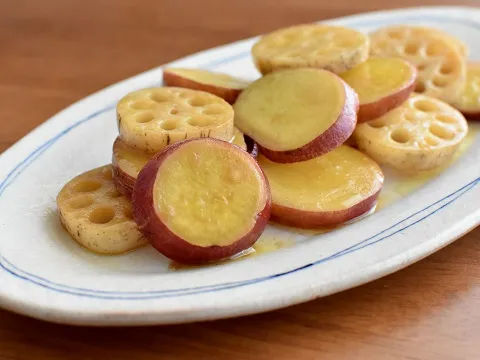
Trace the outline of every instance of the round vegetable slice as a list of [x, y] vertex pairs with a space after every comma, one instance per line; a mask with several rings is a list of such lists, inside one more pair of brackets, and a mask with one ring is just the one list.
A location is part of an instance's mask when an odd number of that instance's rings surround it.
[[325, 155], [303, 162], [288, 164], [281, 164], [273, 162], [260, 155], [258, 161], [265, 173], [271, 187], [272, 197], [272, 220], [285, 225], [303, 228], [316, 228], [334, 226], [353, 219], [369, 211], [375, 206], [378, 195], [382, 187], [384, 178], [381, 170], [377, 164], [367, 156], [349, 146], [343, 145]]
[[383, 28], [371, 34], [371, 45], [370, 52], [372, 56], [391, 57], [399, 57], [408, 61], [417, 67], [418, 73], [415, 91], [427, 95], [439, 98], [450, 103], [454, 102], [464, 86], [466, 77], [466, 69], [465, 60], [458, 44], [438, 30], [425, 27], [404, 25]]
[[279, 29], [262, 37], [252, 48], [252, 54], [257, 67], [263, 75], [280, 69], [309, 67], [325, 69], [336, 73], [340, 73], [354, 67], [367, 59], [369, 50], [369, 41], [368, 36], [353, 29], [337, 26], [322, 24], [323, 25], [308, 24]]
[[214, 139], [194, 139], [172, 145], [163, 152], [156, 155], [141, 171], [135, 185], [132, 200], [134, 217], [141, 230], [159, 252], [175, 261], [188, 264], [214, 261], [227, 258], [253, 245], [265, 228], [270, 214], [271, 201], [268, 183], [256, 161], [246, 152], [226, 142]]
[[117, 119], [120, 135], [129, 146], [153, 154], [163, 150], [168, 145], [188, 138], [203, 137], [213, 137], [228, 141], [233, 137], [233, 110], [230, 104], [217, 96], [201, 91], [172, 87], [164, 87], [162, 88], [151, 88], [135, 91], [122, 98], [117, 105]]
[[128, 199], [118, 192], [112, 181], [112, 167], [108, 165], [84, 173], [76, 177], [66, 184], [57, 196], [57, 206], [61, 222], [67, 231], [79, 244], [92, 251], [103, 254], [121, 254], [146, 244], [147, 242], [138, 228], [132, 217], [131, 205]]
[[466, 84], [457, 101], [453, 105], [460, 111], [470, 120], [480, 120], [480, 63], [470, 63], [467, 67], [467, 79]]
[[375, 161], [398, 169], [412, 171], [425, 170], [443, 165], [449, 161], [468, 132], [468, 125], [463, 115], [451, 106], [438, 99], [418, 94], [414, 94], [402, 105], [377, 119], [358, 125], [354, 134], [358, 147], [372, 157]]
[[404, 60], [397, 58], [370, 58], [370, 59], [356, 67], [340, 75], [356, 92], [359, 97], [360, 105], [357, 117], [358, 122], [363, 122], [368, 121], [383, 115], [406, 101], [415, 88], [416, 70], [411, 64]]
[[180, 68], [168, 68], [163, 70], [163, 81], [165, 85], [170, 86], [182, 87], [209, 92], [222, 98], [232, 105], [242, 90], [248, 86], [249, 82], [242, 80], [226, 74], [212, 72], [207, 70]]
[[235, 104], [235, 122], [237, 127], [258, 144], [261, 152], [272, 161], [287, 163], [307, 160], [326, 153], [341, 145], [352, 133], [356, 124], [356, 113], [358, 109], [358, 98], [355, 92], [346, 83], [333, 73], [324, 70], [314, 69], [291, 69], [271, 73], [254, 82], [240, 95]]

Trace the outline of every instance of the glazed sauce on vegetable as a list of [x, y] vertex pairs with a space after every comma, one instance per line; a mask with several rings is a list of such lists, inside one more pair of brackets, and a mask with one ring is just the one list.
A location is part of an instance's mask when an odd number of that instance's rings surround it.
[[[382, 168], [385, 174], [385, 182], [378, 199], [377, 206], [369, 214], [382, 209], [388, 206], [420, 188], [439, 175], [456, 161], [471, 147], [480, 131], [480, 124], [470, 123], [469, 124], [469, 132], [467, 136], [460, 146], [454, 157], [449, 164], [435, 169], [413, 173], [404, 173], [391, 169]], [[329, 232], [334, 231], [344, 226], [348, 226], [348, 223], [338, 227], [321, 229], [315, 229], [309, 230], [289, 227], [281, 225], [270, 223], [270, 226], [280, 230], [285, 230], [292, 234], [291, 238], [285, 233], [272, 235], [263, 234], [253, 247], [229, 259], [205, 265], [197, 266], [189, 266], [180, 264], [173, 262], [170, 265], [170, 270], [175, 271], [193, 269], [209, 266], [216, 266], [224, 264], [228, 262], [243, 260], [255, 256], [276, 251], [280, 249], [292, 246], [295, 244], [294, 238], [295, 234], [311, 236], [323, 234]], [[357, 221], [366, 216], [364, 215], [351, 221]]]

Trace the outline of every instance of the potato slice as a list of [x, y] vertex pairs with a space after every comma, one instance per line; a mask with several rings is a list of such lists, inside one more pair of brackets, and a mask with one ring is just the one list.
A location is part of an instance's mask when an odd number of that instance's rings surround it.
[[[130, 198], [133, 192], [133, 188], [139, 173], [141, 170], [153, 156], [152, 154], [144, 152], [128, 146], [119, 136], [115, 141], [113, 147], [112, 163], [113, 169], [113, 181], [117, 189], [126, 197]], [[252, 144], [251, 149], [248, 149], [245, 141], [244, 134], [240, 132], [237, 128], [234, 128], [234, 135], [230, 141], [232, 144], [236, 145], [244, 150], [249, 152], [255, 158], [257, 154], [256, 144]]]
[[166, 68], [163, 72], [163, 79], [164, 85], [180, 87], [203, 91], [211, 93], [222, 98], [229, 103], [233, 104], [240, 93], [244, 89], [249, 85], [249, 82], [234, 77], [226, 74], [212, 72], [207, 70], [179, 68]]
[[480, 120], [480, 63], [469, 63], [467, 67], [467, 79], [466, 84], [457, 101], [453, 105], [460, 111], [464, 114], [467, 119], [476, 120]]
[[201, 137], [213, 137], [228, 141], [233, 137], [233, 108], [226, 102], [217, 96], [201, 91], [172, 87], [150, 88], [135, 91], [122, 98], [117, 105], [117, 119], [120, 135], [129, 146], [154, 154], [162, 150], [170, 144], [190, 138]]
[[358, 125], [354, 134], [358, 147], [372, 157], [375, 161], [401, 170], [414, 171], [430, 169], [443, 165], [450, 160], [468, 132], [468, 125], [462, 114], [449, 105], [434, 98], [418, 94], [414, 94], [401, 106], [393, 110], [380, 118]]
[[155, 156], [141, 171], [135, 185], [132, 200], [134, 217], [141, 230], [159, 252], [177, 262], [189, 264], [220, 260], [231, 256], [253, 245], [265, 228], [270, 214], [271, 201], [268, 183], [256, 161], [246, 152], [228, 143], [214, 139], [194, 139], [175, 144]]
[[399, 57], [408, 61], [417, 67], [418, 73], [415, 91], [430, 96], [436, 97], [450, 103], [455, 101], [464, 85], [466, 77], [466, 68], [464, 56], [460, 52], [459, 45], [451, 40], [451, 37], [446, 37], [439, 30], [423, 27], [403, 25], [383, 28], [371, 34], [371, 46], [370, 51], [372, 56], [391, 57]]
[[108, 165], [84, 173], [76, 177], [66, 184], [57, 196], [57, 206], [62, 224], [68, 232], [79, 244], [92, 251], [103, 254], [121, 254], [146, 244], [146, 240], [142, 235], [132, 217], [131, 205], [128, 199], [118, 192], [112, 181], [112, 167]]
[[360, 64], [368, 58], [369, 46], [368, 36], [355, 30], [343, 27], [323, 24], [319, 25], [310, 24], [289, 27], [277, 30], [262, 37], [252, 48], [252, 54], [257, 67], [263, 75], [280, 69], [309, 67], [325, 69], [337, 73], [343, 72]]
[[406, 61], [398, 58], [370, 58], [370, 59], [354, 68], [340, 75], [356, 92], [359, 97], [360, 105], [357, 117], [357, 122], [365, 122], [381, 116], [406, 101], [415, 88], [416, 72], [416, 68]]
[[343, 145], [322, 156], [307, 161], [290, 164], [281, 164], [273, 162], [260, 155], [258, 161], [265, 173], [271, 187], [272, 197], [272, 220], [285, 225], [303, 228], [318, 228], [338, 225], [361, 215], [369, 211], [374, 207], [379, 193], [382, 187], [384, 178], [381, 170], [377, 164], [367, 156], [349, 146]]
[[310, 159], [328, 152], [342, 144], [352, 133], [356, 124], [356, 113], [358, 109], [358, 98], [355, 92], [343, 81], [333, 73], [318, 69], [289, 69], [269, 74], [256, 81], [241, 93], [235, 104], [235, 120], [236, 126], [259, 145], [260, 151], [271, 160], [284, 163], [302, 161]]

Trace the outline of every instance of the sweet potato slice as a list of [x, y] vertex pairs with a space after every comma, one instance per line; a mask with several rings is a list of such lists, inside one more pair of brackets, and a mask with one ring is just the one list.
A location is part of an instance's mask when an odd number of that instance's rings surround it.
[[236, 126], [259, 145], [260, 152], [273, 161], [284, 163], [304, 161], [326, 153], [341, 145], [352, 133], [356, 124], [356, 113], [358, 109], [358, 98], [355, 92], [346, 83], [333, 73], [324, 70], [312, 69], [293, 69], [275, 72], [267, 75], [255, 82], [242, 92], [234, 106]]
[[360, 105], [357, 117], [359, 123], [374, 119], [383, 115], [406, 101], [414, 89], [416, 77], [416, 68], [406, 61], [398, 58], [370, 58], [370, 59], [356, 67], [341, 74], [341, 78], [344, 80], [355, 90], [359, 97]]
[[212, 71], [198, 69], [176, 68], [166, 68], [163, 72], [163, 79], [164, 85], [170, 86], [187, 88], [195, 90], [199, 90], [211, 93], [222, 98], [229, 103], [233, 104], [240, 93], [244, 89], [249, 85], [249, 82], [234, 77], [226, 74], [212, 72]]
[[259, 237], [266, 225], [270, 214], [271, 203], [268, 183], [256, 161], [246, 152], [228, 143], [214, 139], [194, 139], [172, 145], [149, 161], [139, 174], [134, 189], [132, 200], [134, 217], [141, 230], [159, 252], [175, 261], [188, 264], [214, 261], [227, 258], [251, 246]]
[[335, 226], [357, 217], [369, 211], [374, 207], [378, 195], [383, 185], [383, 175], [378, 165], [367, 156], [349, 146], [343, 145], [327, 154], [307, 161], [290, 164], [281, 164], [273, 162], [262, 156], [258, 158], [259, 163], [266, 175], [270, 184], [272, 193], [272, 211], [271, 220], [289, 226], [304, 228], [315, 228]]

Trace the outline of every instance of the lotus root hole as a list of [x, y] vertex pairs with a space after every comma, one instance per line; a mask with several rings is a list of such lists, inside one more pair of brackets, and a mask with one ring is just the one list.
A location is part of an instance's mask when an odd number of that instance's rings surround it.
[[167, 130], [167, 131], [176, 129], [177, 127], [177, 125], [175, 121], [173, 120], [166, 120], [168, 121], [163, 121], [160, 125], [160, 126], [163, 130]]
[[136, 101], [131, 104], [130, 103], [130, 107], [134, 109], [141, 110], [149, 109], [154, 105], [146, 101]]
[[136, 118], [137, 123], [146, 123], [151, 121], [154, 119], [154, 115], [151, 113], [143, 113], [139, 115]]
[[85, 208], [89, 206], [94, 202], [93, 198], [92, 198], [88, 196], [80, 196], [73, 199], [69, 202], [69, 206], [73, 209], [80, 209]]
[[154, 92], [150, 94], [150, 99], [158, 103], [166, 102], [167, 101], [171, 100], [171, 98], [170, 94], [155, 92]]
[[188, 122], [189, 125], [194, 126], [201, 127], [205, 127], [211, 125], [212, 125], [212, 123], [210, 119], [206, 117], [197, 117], [190, 119]]
[[407, 121], [411, 122], [415, 122], [416, 121], [416, 117], [415, 114], [409, 112], [405, 112], [404, 117]]
[[442, 54], [443, 49], [442, 45], [440, 45], [437, 43], [430, 43], [427, 47], [426, 52], [428, 56], [434, 56]]
[[430, 146], [435, 146], [439, 145], [439, 141], [436, 139], [430, 136], [429, 136], [425, 138], [425, 142]]
[[108, 197], [113, 198], [117, 198], [122, 196], [122, 194], [116, 189], [112, 189], [114, 190], [109, 191], [107, 194]]
[[419, 48], [417, 44], [413, 43], [409, 43], [405, 46], [404, 50], [406, 54], [410, 55], [414, 55], [418, 52]]
[[427, 64], [421, 64], [417, 65], [417, 67], [418, 71], [422, 71], [426, 69], [427, 68]]
[[432, 124], [429, 129], [431, 133], [439, 138], [446, 140], [450, 140], [454, 138], [455, 134], [442, 126], [441, 126], [437, 124]]
[[101, 182], [90, 180], [83, 180], [76, 184], [73, 188], [74, 191], [82, 193], [92, 192], [97, 190], [101, 188], [102, 186]]
[[204, 114], [213, 115], [220, 114], [224, 112], [224, 111], [223, 107], [215, 105], [213, 105], [204, 109], [203, 112]]
[[426, 88], [425, 84], [423, 83], [425, 82], [419, 81], [418, 81], [415, 86], [415, 92], [420, 93], [421, 93], [425, 92]]
[[448, 75], [452, 73], [453, 71], [453, 69], [451, 65], [449, 64], [443, 64], [440, 69], [440, 73], [446, 75]]
[[205, 99], [201, 97], [197, 96], [189, 100], [189, 104], [192, 106], [197, 107], [206, 105], [207, 103], [206, 99]]
[[389, 37], [392, 39], [401, 39], [402, 37], [402, 33], [400, 31], [396, 30], [392, 30], [388, 32]]
[[89, 218], [90, 222], [94, 223], [95, 224], [106, 224], [113, 220], [115, 213], [114, 209], [111, 207], [99, 207], [94, 210], [90, 213]]
[[408, 143], [410, 139], [410, 135], [408, 131], [409, 130], [404, 129], [395, 129], [391, 134], [391, 139], [396, 142], [402, 144]]
[[457, 123], [456, 119], [451, 117], [447, 115], [442, 114], [438, 114], [437, 116], [436, 114], [436, 119], [442, 122], [447, 123]]
[[370, 120], [367, 124], [371, 127], [376, 128], [381, 128], [385, 126], [386, 125], [384, 121], [379, 119], [371, 121]]
[[443, 87], [447, 85], [448, 83], [448, 79], [445, 79], [447, 78], [436, 76], [433, 80], [433, 85], [437, 87]]
[[129, 207], [125, 207], [123, 211], [123, 213], [125, 217], [126, 218], [130, 220], [134, 220], [133, 219], [132, 209]]
[[433, 102], [425, 100], [419, 100], [414, 103], [414, 107], [418, 110], [422, 111], [423, 112], [431, 112], [438, 111], [438, 107]]

